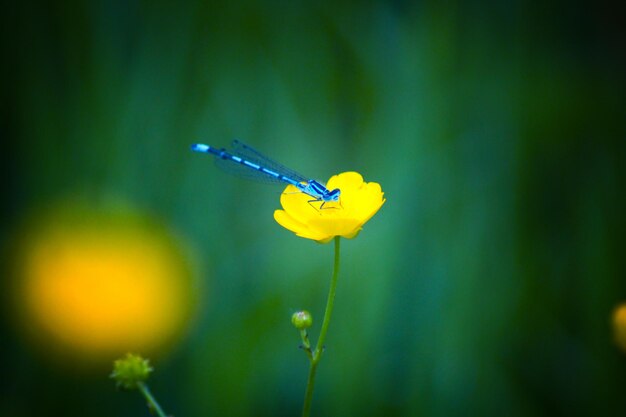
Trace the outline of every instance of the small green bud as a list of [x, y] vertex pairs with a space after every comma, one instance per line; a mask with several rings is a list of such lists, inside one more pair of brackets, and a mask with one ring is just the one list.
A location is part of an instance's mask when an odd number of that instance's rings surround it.
[[295, 312], [292, 316], [291, 320], [293, 325], [299, 330], [303, 330], [311, 327], [313, 320], [311, 314], [305, 310], [300, 310], [302, 311]]
[[109, 376], [117, 381], [117, 385], [129, 389], [133, 389], [137, 388], [138, 384], [145, 381], [149, 376], [153, 369], [149, 364], [149, 360], [135, 354], [127, 353], [126, 357], [114, 361], [113, 373]]

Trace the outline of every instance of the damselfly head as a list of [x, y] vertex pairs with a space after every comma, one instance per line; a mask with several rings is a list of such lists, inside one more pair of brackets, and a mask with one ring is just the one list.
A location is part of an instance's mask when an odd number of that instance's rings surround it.
[[331, 191], [328, 192], [325, 199], [327, 201], [331, 201], [335, 202], [339, 201], [340, 195], [340, 189], [336, 188]]

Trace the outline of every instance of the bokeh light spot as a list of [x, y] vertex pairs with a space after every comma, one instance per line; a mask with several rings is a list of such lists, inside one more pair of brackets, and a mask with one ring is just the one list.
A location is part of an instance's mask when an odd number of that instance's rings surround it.
[[613, 323], [614, 336], [616, 344], [626, 353], [626, 303], [623, 303], [614, 310], [612, 319]]

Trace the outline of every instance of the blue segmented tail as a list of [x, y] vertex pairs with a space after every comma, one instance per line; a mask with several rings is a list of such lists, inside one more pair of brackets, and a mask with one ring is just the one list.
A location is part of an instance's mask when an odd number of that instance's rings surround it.
[[322, 202], [320, 209], [327, 203], [339, 201], [340, 189], [328, 190], [322, 183], [310, 179], [276, 162], [249, 146], [235, 139], [232, 143], [232, 150], [221, 148], [216, 148], [206, 144], [198, 143], [192, 145], [191, 149], [196, 152], [211, 154], [216, 158], [216, 163], [222, 168], [238, 175], [263, 181], [280, 182], [293, 185], [301, 191], [314, 198], [308, 202]]

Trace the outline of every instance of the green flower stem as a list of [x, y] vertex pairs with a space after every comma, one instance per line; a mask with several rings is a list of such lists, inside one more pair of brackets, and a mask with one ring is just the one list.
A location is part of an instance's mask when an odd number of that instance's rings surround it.
[[323, 321], [319, 337], [315, 348], [310, 357], [310, 366], [303, 408], [302, 417], [309, 417], [314, 386], [317, 367], [324, 349], [324, 344], [333, 308], [340, 263], [340, 236], [334, 237], [335, 245], [334, 268], [329, 290]]
[[140, 392], [142, 393], [146, 400], [150, 409], [154, 411], [159, 417], [167, 417], [167, 416], [149, 390], [147, 385], [143, 382], [137, 382], [137, 386]]
[[312, 359], [312, 355], [311, 348], [307, 332], [305, 329], [301, 329], [303, 330], [300, 330], [301, 337], [303, 344], [302, 343], [302, 348], [305, 352], [310, 361]]

